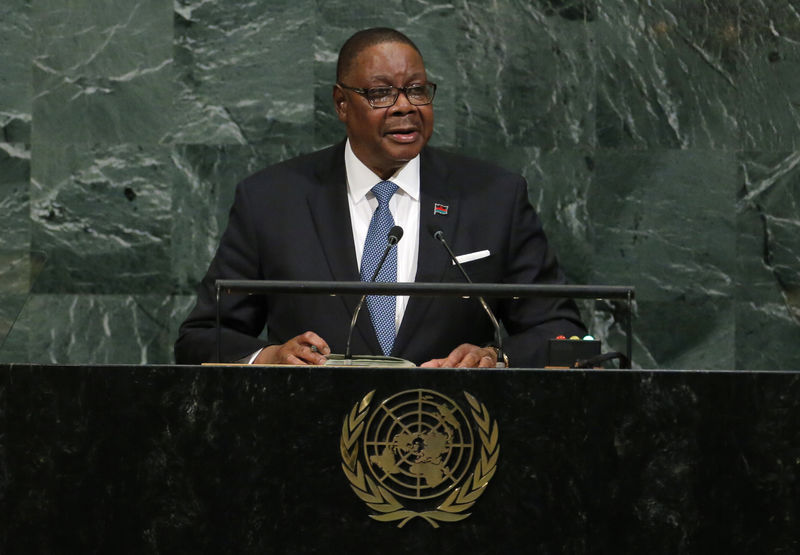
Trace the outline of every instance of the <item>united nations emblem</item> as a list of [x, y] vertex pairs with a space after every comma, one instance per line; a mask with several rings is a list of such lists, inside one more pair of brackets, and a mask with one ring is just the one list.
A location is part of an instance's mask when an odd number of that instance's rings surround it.
[[[499, 453], [497, 421], [492, 421], [485, 406], [466, 391], [464, 396], [469, 406], [470, 420], [458, 404], [440, 393], [425, 389], [415, 389], [400, 392], [386, 399], [370, 413], [370, 406], [375, 390], [370, 392], [354, 406], [344, 421], [340, 443], [343, 470], [356, 494], [374, 513], [369, 517], [384, 522], [399, 521], [398, 528], [418, 516], [438, 528], [440, 522], [455, 522], [466, 518], [472, 513], [466, 512], [482, 494], [495, 472]], [[473, 423], [479, 442], [476, 446]]]

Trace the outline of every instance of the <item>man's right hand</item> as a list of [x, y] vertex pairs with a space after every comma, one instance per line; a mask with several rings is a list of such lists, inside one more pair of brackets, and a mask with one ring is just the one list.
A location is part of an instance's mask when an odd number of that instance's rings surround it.
[[331, 352], [327, 343], [314, 332], [308, 331], [293, 338], [281, 345], [273, 345], [266, 347], [261, 351], [252, 364], [264, 364], [323, 365], [327, 360], [326, 356]]

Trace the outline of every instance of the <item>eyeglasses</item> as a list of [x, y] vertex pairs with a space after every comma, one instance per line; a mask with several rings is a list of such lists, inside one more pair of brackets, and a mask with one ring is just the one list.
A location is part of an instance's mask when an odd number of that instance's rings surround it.
[[404, 87], [385, 86], [366, 89], [347, 86], [338, 81], [337, 85], [345, 89], [351, 90], [366, 98], [372, 108], [385, 108], [393, 106], [396, 102], [399, 96], [400, 92], [404, 93], [409, 102], [413, 105], [418, 106], [432, 104], [436, 90], [436, 83], [429, 83]]

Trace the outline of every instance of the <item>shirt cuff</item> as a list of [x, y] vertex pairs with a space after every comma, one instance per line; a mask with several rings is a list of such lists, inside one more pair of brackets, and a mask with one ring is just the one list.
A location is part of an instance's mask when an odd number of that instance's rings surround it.
[[263, 348], [257, 351], [248, 358], [249, 357], [245, 357], [241, 360], [246, 360], [246, 364], [250, 365], [254, 363], [255, 359], [256, 359], [263, 349]]

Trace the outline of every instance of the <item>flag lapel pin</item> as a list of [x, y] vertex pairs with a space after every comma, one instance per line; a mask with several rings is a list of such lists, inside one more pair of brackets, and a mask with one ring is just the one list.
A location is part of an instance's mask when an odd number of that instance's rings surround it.
[[434, 203], [434, 215], [446, 215], [448, 214], [449, 206], [447, 205], [442, 204], [438, 203]]

